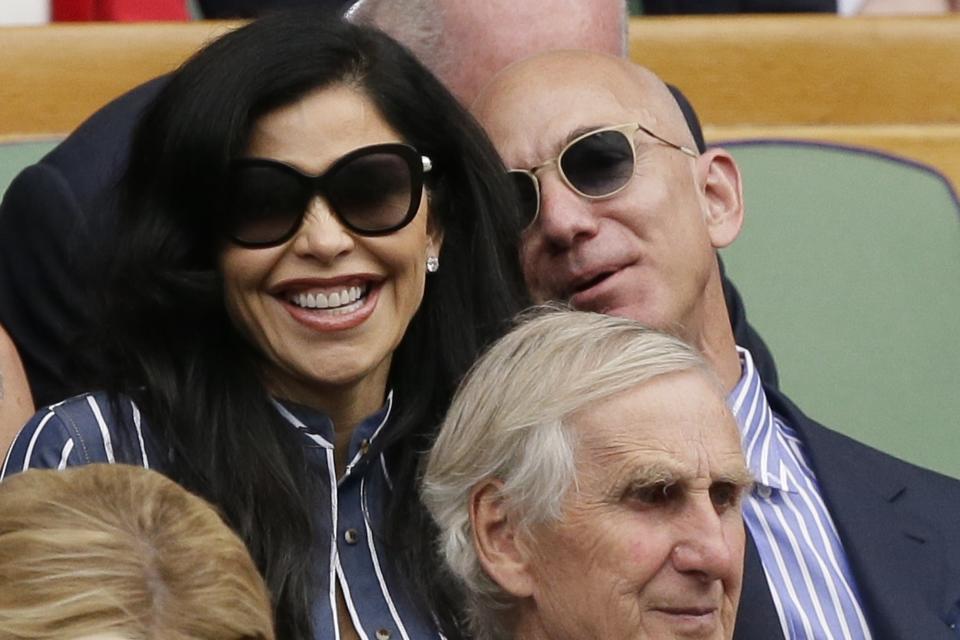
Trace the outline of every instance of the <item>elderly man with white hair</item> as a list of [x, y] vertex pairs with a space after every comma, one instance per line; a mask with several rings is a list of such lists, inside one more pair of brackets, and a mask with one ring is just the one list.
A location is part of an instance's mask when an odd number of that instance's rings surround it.
[[535, 315], [501, 340], [478, 362], [459, 389], [426, 465], [422, 496], [440, 530], [439, 545], [450, 572], [464, 592], [468, 627], [477, 639], [556, 640], [710, 638], [731, 639], [741, 587], [744, 537], [739, 500], [753, 479], [745, 465], [736, 424], [725, 403], [723, 387], [700, 355], [685, 343], [629, 320], [591, 313], [555, 310]]

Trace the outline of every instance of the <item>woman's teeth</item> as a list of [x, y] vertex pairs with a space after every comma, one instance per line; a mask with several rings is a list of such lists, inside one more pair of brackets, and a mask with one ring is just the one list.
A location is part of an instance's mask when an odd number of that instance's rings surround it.
[[299, 307], [310, 309], [340, 309], [344, 307], [351, 306], [358, 302], [366, 293], [366, 289], [358, 286], [351, 286], [338, 291], [324, 292], [297, 293], [288, 297], [289, 301]]

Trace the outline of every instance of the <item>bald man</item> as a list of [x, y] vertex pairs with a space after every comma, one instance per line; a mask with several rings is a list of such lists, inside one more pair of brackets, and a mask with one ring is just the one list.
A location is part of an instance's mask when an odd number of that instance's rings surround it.
[[530, 291], [538, 301], [563, 300], [577, 308], [625, 316], [671, 332], [697, 347], [717, 369], [739, 425], [747, 460], [757, 484], [742, 509], [749, 535], [742, 603], [737, 622], [737, 639], [808, 638], [954, 639], [960, 611], [960, 508], [960, 482], [894, 459], [812, 422], [780, 392], [762, 382], [749, 352], [736, 346], [723, 297], [717, 251], [736, 240], [744, 220], [740, 172], [730, 154], [716, 147], [699, 154], [671, 93], [654, 74], [621, 58], [595, 53], [569, 51], [548, 53], [510, 66], [483, 89], [473, 107], [516, 179], [530, 224], [521, 239], [523, 271]]
[[[346, 13], [348, 19], [380, 28], [406, 46], [467, 106], [473, 103], [481, 87], [506, 66], [534, 54], [556, 49], [580, 49], [626, 58], [628, 54], [628, 13], [626, 0], [524, 0], [487, 0], [480, 2], [457, 0], [358, 0]], [[724, 275], [722, 261], [720, 265], [725, 300], [737, 343], [750, 349], [757, 367], [768, 385], [778, 386], [778, 374], [773, 357], [763, 340], [746, 319], [745, 308], [733, 283]], [[696, 113], [678, 88], [668, 86], [683, 114], [698, 149], [704, 151], [706, 146]]]

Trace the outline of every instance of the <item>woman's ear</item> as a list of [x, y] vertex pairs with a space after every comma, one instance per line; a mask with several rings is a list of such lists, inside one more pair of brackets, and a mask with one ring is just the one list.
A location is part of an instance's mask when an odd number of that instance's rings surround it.
[[442, 247], [443, 239], [443, 231], [438, 227], [440, 226], [432, 223], [428, 229], [427, 254], [429, 256], [439, 256]]
[[530, 597], [533, 592], [533, 581], [529, 572], [529, 556], [516, 520], [505, 507], [501, 493], [502, 483], [492, 480], [476, 486], [470, 495], [470, 515], [476, 552], [482, 568], [489, 577], [506, 592], [517, 598]]
[[428, 201], [427, 211], [428, 215], [426, 232], [428, 237], [427, 248], [427, 257], [431, 256], [438, 257], [442, 248], [444, 233], [441, 225], [437, 219], [431, 208], [431, 192], [426, 190], [427, 203]]
[[717, 249], [729, 246], [738, 237], [743, 221], [744, 209], [740, 171], [731, 155], [721, 148], [712, 148], [700, 155], [697, 161], [701, 188], [706, 204], [706, 222], [712, 246]]

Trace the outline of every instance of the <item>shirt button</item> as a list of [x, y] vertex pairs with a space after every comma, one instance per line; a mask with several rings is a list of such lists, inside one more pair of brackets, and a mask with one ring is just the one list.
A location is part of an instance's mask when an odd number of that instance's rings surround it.
[[365, 438], [360, 441], [360, 449], [361, 453], [365, 455], [368, 453], [370, 445], [369, 439]]
[[390, 630], [384, 628], [380, 628], [382, 629], [377, 630], [375, 635], [377, 640], [389, 640], [391, 636]]
[[761, 484], [757, 484], [756, 491], [759, 497], [763, 499], [768, 499], [771, 497], [772, 491], [771, 487]]
[[352, 528], [345, 530], [344, 539], [347, 544], [353, 545], [357, 543], [359, 539], [359, 535], [356, 529]]

